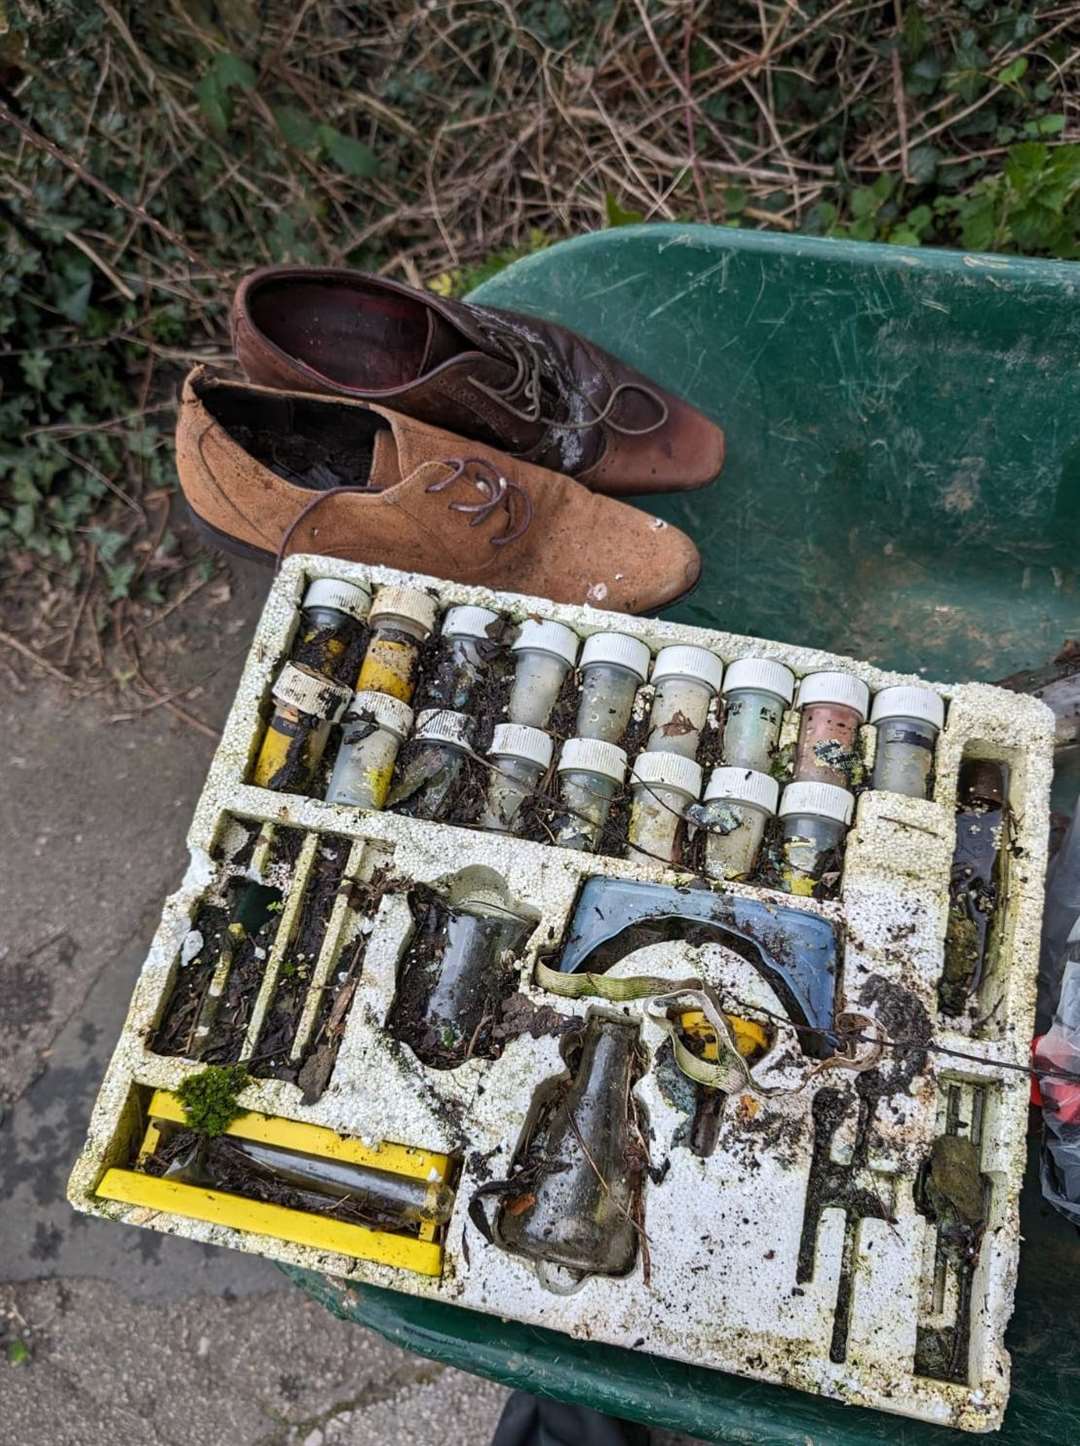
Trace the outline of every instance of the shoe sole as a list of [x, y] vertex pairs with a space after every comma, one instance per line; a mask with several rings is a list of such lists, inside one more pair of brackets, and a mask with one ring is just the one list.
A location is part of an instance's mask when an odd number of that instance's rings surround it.
[[[206, 542], [221, 550], [242, 558], [272, 567], [277, 563], [276, 554], [240, 540], [218, 529], [201, 517], [189, 503], [185, 503], [189, 517], [195, 531]], [[701, 582], [701, 572], [697, 579], [679, 595], [661, 605], [658, 610], [662, 611], [679, 605], [695, 593]]]

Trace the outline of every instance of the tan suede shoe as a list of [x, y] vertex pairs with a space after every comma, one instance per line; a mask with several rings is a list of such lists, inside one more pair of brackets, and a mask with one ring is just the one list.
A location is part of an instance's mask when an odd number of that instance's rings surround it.
[[196, 368], [185, 381], [177, 428], [177, 462], [182, 489], [199, 525], [221, 546], [271, 560], [287, 551], [307, 551], [625, 612], [650, 612], [670, 604], [696, 584], [701, 560], [692, 541], [675, 528], [631, 506], [594, 494], [569, 478], [377, 406], [214, 379], [204, 368]]

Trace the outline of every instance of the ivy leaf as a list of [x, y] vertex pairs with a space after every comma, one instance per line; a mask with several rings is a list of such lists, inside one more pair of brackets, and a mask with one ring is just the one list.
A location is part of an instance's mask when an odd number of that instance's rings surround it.
[[47, 375], [52, 366], [52, 359], [42, 350], [33, 350], [20, 358], [21, 368], [25, 379], [28, 385], [35, 390], [40, 391], [44, 390]]
[[1029, 63], [1027, 57], [1022, 56], [1017, 58], [998, 72], [995, 78], [997, 83], [1009, 87], [1015, 87], [1025, 74]]
[[604, 198], [606, 225], [610, 227], [641, 223], [644, 219], [643, 212], [623, 208], [615, 196], [607, 191]]
[[211, 69], [206, 72], [197, 84], [195, 93], [200, 109], [211, 129], [219, 137], [224, 136], [227, 132], [231, 116], [231, 104], [227, 91], [221, 85], [215, 71]]
[[127, 540], [124, 534], [117, 531], [96, 526], [88, 529], [87, 534], [96, 547], [99, 556], [104, 565], [112, 562], [121, 547], [125, 545]]
[[256, 72], [248, 62], [230, 52], [219, 52], [213, 63], [213, 70], [223, 90], [238, 88], [247, 91], [254, 89], [257, 82]]
[[291, 105], [284, 105], [273, 108], [272, 114], [286, 142], [290, 145], [302, 150], [308, 150], [317, 145], [319, 139], [317, 126], [304, 112]]
[[104, 567], [109, 588], [109, 601], [116, 601], [129, 595], [130, 587], [137, 565], [136, 560], [131, 560]]
[[319, 125], [317, 132], [318, 138], [330, 159], [346, 174], [363, 178], [373, 177], [379, 169], [379, 158], [370, 147], [327, 125]]
[[936, 176], [941, 154], [935, 146], [927, 144], [913, 148], [908, 157], [910, 177], [913, 183], [920, 185], [929, 184]]
[[80, 325], [85, 321], [89, 304], [92, 287], [92, 282], [88, 280], [77, 287], [58, 303], [58, 308], [60, 312], [75, 324]]

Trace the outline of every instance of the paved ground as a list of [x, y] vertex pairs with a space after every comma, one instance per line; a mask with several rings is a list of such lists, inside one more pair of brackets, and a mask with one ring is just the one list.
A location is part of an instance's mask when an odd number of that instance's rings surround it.
[[[506, 1393], [493, 1385], [415, 1357], [354, 1326], [340, 1323], [290, 1285], [268, 1261], [76, 1215], [64, 1201], [65, 1181], [164, 896], [179, 882], [185, 859], [184, 834], [214, 743], [159, 709], [116, 723], [107, 704], [69, 702], [46, 687], [0, 703], [0, 729], [7, 751], [0, 829], [0, 1332], [0, 1438], [22, 1446], [363, 1446], [376, 1443], [481, 1446], [489, 1439]], [[195, 629], [175, 667], [182, 682], [214, 672], [190, 706], [215, 725], [225, 714], [267, 576], [255, 569], [236, 569], [227, 614]]]

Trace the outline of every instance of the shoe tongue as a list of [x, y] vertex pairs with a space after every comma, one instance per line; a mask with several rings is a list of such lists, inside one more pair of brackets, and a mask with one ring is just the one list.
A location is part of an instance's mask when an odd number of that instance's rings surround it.
[[391, 427], [386, 426], [379, 429], [375, 435], [372, 450], [372, 459], [367, 485], [374, 490], [382, 490], [395, 485], [402, 480], [401, 465], [397, 442]]
[[473, 349], [467, 337], [432, 308], [428, 308], [427, 314], [429, 325], [428, 339], [420, 370], [421, 376], [425, 375], [464, 350]]

